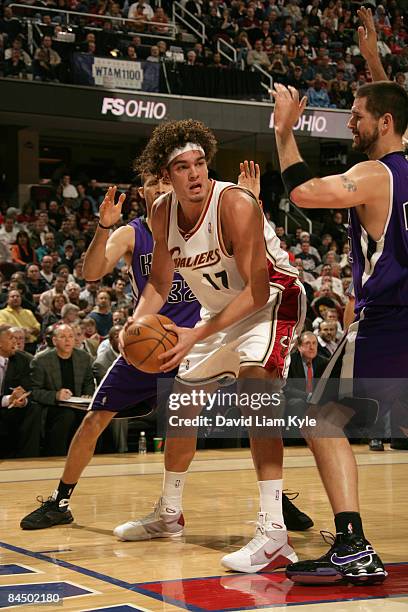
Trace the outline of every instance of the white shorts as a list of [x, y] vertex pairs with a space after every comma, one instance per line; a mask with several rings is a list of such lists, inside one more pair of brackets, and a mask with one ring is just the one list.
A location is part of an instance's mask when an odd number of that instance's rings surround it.
[[[236, 378], [242, 366], [260, 366], [270, 371], [277, 370], [281, 378], [286, 378], [290, 363], [290, 352], [297, 336], [303, 328], [306, 306], [304, 289], [300, 282], [296, 281], [287, 288], [280, 285], [273, 285], [268, 303], [260, 310], [222, 331], [212, 335], [195, 345], [179, 366], [177, 378], [184, 382], [193, 384], [215, 380]], [[208, 314], [203, 316], [196, 326], [201, 326], [212, 316]]]

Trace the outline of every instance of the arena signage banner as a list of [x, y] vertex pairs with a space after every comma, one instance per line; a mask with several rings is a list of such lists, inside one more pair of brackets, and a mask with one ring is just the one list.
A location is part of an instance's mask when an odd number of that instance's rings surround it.
[[[133, 92], [100, 87], [79, 85], [71, 86], [22, 81], [14, 79], [1, 79], [2, 93], [0, 100], [0, 113], [13, 113], [12, 123], [35, 127], [40, 124], [40, 117], [57, 118], [60, 126], [69, 129], [76, 129], [76, 119], [106, 123], [107, 130], [111, 130], [115, 123], [149, 125], [154, 125], [165, 120], [176, 120], [190, 117], [202, 121], [212, 129], [235, 134], [273, 136], [274, 121], [272, 104], [265, 102], [220, 100], [151, 93], [144, 91]], [[299, 137], [338, 140], [350, 140], [350, 133], [347, 127], [348, 111], [315, 108], [306, 110], [295, 127], [295, 132]], [[94, 129], [104, 129], [99, 126]], [[4, 118], [3, 123], [8, 121]]]
[[[326, 111], [318, 109], [308, 110], [299, 118], [297, 123], [294, 127], [294, 131], [300, 133], [316, 137], [331, 137], [349, 139], [351, 134], [347, 128], [348, 113], [344, 112], [340, 112]], [[270, 112], [269, 128], [274, 130], [274, 113]]]
[[141, 63], [107, 58], [103, 57], [93, 57], [92, 74], [95, 85], [102, 85], [108, 87], [123, 88], [141, 90], [143, 81], [143, 69]]
[[133, 99], [128, 100], [118, 97], [103, 97], [101, 114], [104, 115], [112, 114], [114, 116], [119, 117], [123, 116], [131, 118], [137, 117], [138, 118], [154, 119], [158, 121], [162, 120], [167, 115], [167, 106], [162, 102], [156, 102], [151, 100]]

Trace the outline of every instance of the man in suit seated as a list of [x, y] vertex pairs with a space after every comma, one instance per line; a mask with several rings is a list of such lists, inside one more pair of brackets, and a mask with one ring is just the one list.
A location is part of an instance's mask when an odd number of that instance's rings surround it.
[[30, 368], [31, 355], [22, 351], [18, 351], [15, 338], [10, 325], [0, 324], [0, 379], [1, 391], [0, 396], [1, 400], [0, 407], [0, 457], [37, 457], [40, 453], [41, 409], [31, 401], [27, 393], [31, 389]]
[[337, 347], [337, 341], [336, 337], [337, 331], [337, 323], [334, 321], [327, 321], [323, 320], [319, 324], [318, 335], [317, 339], [318, 341], [318, 355], [325, 359], [329, 359], [335, 351]]
[[74, 396], [92, 396], [95, 388], [91, 365], [92, 361], [90, 356], [85, 351], [75, 348], [75, 337], [73, 329], [68, 324], [61, 324], [54, 329], [52, 339], [54, 348], [38, 353], [31, 362], [32, 398], [47, 410], [45, 425], [45, 456], [66, 455], [72, 437], [86, 412], [66, 406], [62, 403]]
[[[302, 417], [306, 411], [308, 398], [309, 398], [317, 381], [322, 374], [328, 362], [328, 360], [318, 355], [318, 341], [316, 335], [312, 332], [306, 331], [301, 334], [298, 340], [297, 350], [291, 356], [291, 362], [288, 375], [288, 380], [284, 390], [286, 402], [286, 415], [290, 415]], [[299, 438], [303, 437], [299, 434]]]

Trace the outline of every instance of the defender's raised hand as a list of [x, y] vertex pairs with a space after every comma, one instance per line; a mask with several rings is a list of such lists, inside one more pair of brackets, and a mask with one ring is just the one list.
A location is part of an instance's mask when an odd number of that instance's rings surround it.
[[378, 54], [377, 45], [377, 34], [371, 9], [363, 7], [357, 10], [357, 13], [363, 25], [358, 27], [358, 31], [359, 47], [362, 55], [367, 61]]
[[99, 209], [100, 219], [100, 224], [105, 227], [110, 227], [118, 223], [121, 217], [122, 206], [126, 198], [126, 195], [122, 193], [119, 197], [118, 201], [115, 205], [115, 199], [117, 188], [116, 186], [112, 186], [108, 188], [105, 197]]
[[298, 92], [293, 86], [286, 87], [279, 83], [275, 83], [274, 88], [271, 92], [275, 100], [274, 115], [274, 121], [275, 131], [281, 135], [292, 131], [293, 127], [296, 125], [306, 106], [307, 102], [307, 98], [305, 95], [300, 101]]
[[260, 169], [258, 164], [251, 160], [249, 163], [246, 159], [245, 161], [240, 163], [240, 172], [237, 182], [238, 186], [245, 188], [253, 193], [257, 200], [259, 200], [260, 192]]

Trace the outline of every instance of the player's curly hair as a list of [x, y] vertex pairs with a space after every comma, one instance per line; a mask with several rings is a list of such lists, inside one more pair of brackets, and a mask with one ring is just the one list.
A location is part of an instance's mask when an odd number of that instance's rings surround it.
[[160, 175], [163, 169], [167, 168], [167, 161], [172, 151], [176, 148], [180, 148], [190, 142], [200, 145], [204, 150], [207, 163], [210, 163], [217, 150], [217, 142], [212, 131], [201, 122], [193, 119], [188, 119], [184, 120], [174, 121], [163, 123], [155, 128], [147, 145], [141, 154], [134, 162], [134, 170], [142, 174], [149, 173], [156, 175]]

